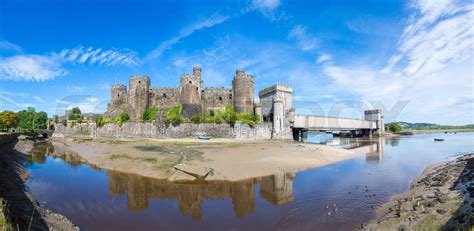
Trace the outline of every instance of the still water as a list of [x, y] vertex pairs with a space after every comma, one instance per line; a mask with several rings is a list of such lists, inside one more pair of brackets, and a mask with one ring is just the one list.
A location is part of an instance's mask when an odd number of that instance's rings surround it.
[[[75, 156], [58, 155], [50, 148], [38, 147], [29, 163], [31, 177], [27, 182], [27, 186], [36, 198], [47, 208], [64, 215], [83, 230], [286, 230], [348, 230], [355, 229], [374, 216], [375, 208], [388, 200], [390, 196], [407, 190], [412, 179], [419, 175], [427, 165], [449, 159], [463, 152], [474, 151], [474, 133], [460, 133], [454, 134], [432, 133], [389, 139], [377, 138], [370, 141], [354, 138], [334, 138], [330, 135], [310, 134], [309, 141], [350, 149], [362, 155], [349, 160], [327, 166], [293, 174], [289, 173], [251, 179], [239, 182], [200, 182], [176, 183], [98, 169], [80, 162]], [[444, 138], [445, 142], [434, 142], [433, 137]]]

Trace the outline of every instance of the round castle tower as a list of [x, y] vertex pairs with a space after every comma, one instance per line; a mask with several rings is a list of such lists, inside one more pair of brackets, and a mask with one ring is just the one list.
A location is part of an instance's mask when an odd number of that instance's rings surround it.
[[236, 113], [248, 113], [253, 112], [254, 102], [254, 77], [250, 75], [246, 75], [243, 69], [237, 69], [236, 74], [233, 79], [232, 83], [233, 97], [233, 107]]
[[145, 110], [149, 104], [149, 99], [150, 81], [149, 77], [145, 76], [133, 76], [129, 78], [129, 101], [130, 109], [129, 114], [131, 118], [136, 119], [140, 118]]

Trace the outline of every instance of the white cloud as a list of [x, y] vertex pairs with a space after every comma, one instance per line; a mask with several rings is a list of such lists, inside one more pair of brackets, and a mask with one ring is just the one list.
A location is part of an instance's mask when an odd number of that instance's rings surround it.
[[44, 81], [56, 78], [67, 74], [66, 70], [62, 68], [61, 60], [53, 56], [33, 55], [18, 55], [4, 58], [0, 58], [0, 79], [12, 80], [29, 81]]
[[11, 51], [20, 53], [22, 52], [22, 48], [19, 46], [8, 41], [4, 40], [3, 41], [0, 37], [0, 51]]
[[27, 103], [20, 103], [3, 94], [0, 94], [0, 101], [2, 101], [6, 102], [11, 105], [12, 105], [17, 108], [24, 108], [31, 107], [34, 105]]
[[68, 72], [63, 65], [67, 63], [86, 64], [92, 65], [97, 64], [103, 64], [108, 66], [123, 65], [133, 66], [138, 65], [137, 56], [136, 58], [135, 52], [129, 51], [120, 52], [114, 49], [102, 51], [102, 49], [95, 49], [90, 47], [86, 49], [82, 47], [77, 47], [72, 49], [64, 49], [57, 53], [53, 52], [45, 55], [23, 54], [6, 57], [0, 57], [0, 79], [24, 81], [45, 81], [66, 75]]
[[315, 50], [318, 46], [318, 39], [314, 36], [313, 36], [308, 33], [306, 28], [301, 25], [297, 25], [293, 27], [288, 36], [290, 38], [295, 39], [299, 48], [304, 51], [308, 51]]
[[444, 69], [449, 64], [455, 62], [461, 62], [466, 59], [472, 57], [474, 50], [474, 5], [472, 1], [441, 0], [437, 1], [419, 0], [413, 2], [411, 6], [414, 11], [400, 39], [399, 43], [398, 54], [394, 55], [389, 62], [387, 67], [383, 71], [386, 73], [394, 68], [399, 63], [398, 67], [403, 74], [410, 76], [421, 76], [430, 74]]
[[323, 54], [321, 55], [320, 55], [316, 61], [316, 63], [320, 64], [332, 60], [332, 56], [331, 56], [327, 54]]
[[258, 9], [276, 9], [280, 4], [280, 0], [253, 0], [252, 3], [253, 8]]
[[69, 49], [63, 49], [59, 54], [65, 61], [82, 64], [87, 63], [92, 64], [104, 64], [109, 66], [122, 65], [134, 66], [138, 65], [138, 59], [136, 54], [137, 53], [129, 50], [120, 51], [113, 49], [107, 50], [103, 50], [99, 48], [96, 49], [91, 47], [85, 48], [80, 46], [75, 48]]
[[78, 86], [74, 85], [72, 86], [67, 86], [66, 88], [69, 92], [76, 93], [80, 93], [84, 92], [84, 91], [86, 87], [84, 86]]
[[33, 96], [34, 99], [41, 103], [46, 103], [46, 101], [40, 97], [38, 96]]
[[213, 15], [207, 18], [198, 21], [182, 29], [178, 35], [168, 40], [161, 42], [158, 47], [153, 50], [146, 56], [145, 60], [150, 60], [158, 57], [162, 55], [162, 53], [171, 48], [181, 40], [189, 36], [195, 32], [205, 28], [209, 28], [227, 21], [231, 17], [217, 14], [213, 14]]

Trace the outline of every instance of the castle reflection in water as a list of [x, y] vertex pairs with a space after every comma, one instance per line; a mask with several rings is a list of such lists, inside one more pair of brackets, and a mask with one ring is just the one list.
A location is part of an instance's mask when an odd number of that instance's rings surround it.
[[180, 211], [184, 214], [190, 214], [195, 220], [199, 220], [201, 216], [201, 203], [205, 200], [225, 199], [230, 198], [236, 215], [241, 218], [253, 212], [255, 208], [255, 190], [256, 184], [260, 184], [260, 196], [274, 205], [279, 206], [287, 204], [293, 201], [293, 182], [295, 179], [295, 174], [291, 173], [284, 173], [241, 181], [236, 182], [222, 181], [197, 181], [182, 183], [177, 183], [164, 180], [143, 177], [141, 176], [109, 171], [109, 190], [112, 196], [119, 196], [127, 194], [127, 203], [128, 209], [136, 211], [146, 209], [149, 205], [149, 199], [166, 200], [178, 200]]
[[[255, 193], [258, 183], [260, 197], [276, 206], [286, 205], [293, 201], [293, 183], [296, 178], [295, 173], [280, 173], [274, 175], [233, 182], [227, 181], [203, 181], [171, 182], [167, 180], [150, 178], [132, 174], [121, 173], [114, 171], [106, 171], [109, 178], [109, 191], [111, 196], [127, 196], [127, 208], [132, 211], [139, 211], [148, 208], [150, 199], [163, 200], [177, 200], [181, 213], [191, 215], [196, 221], [201, 219], [201, 204], [206, 200], [214, 200], [231, 199], [236, 216], [240, 218], [255, 211]], [[375, 138], [371, 139], [345, 138], [336, 138], [324, 141], [324, 144], [341, 147], [353, 151], [358, 154], [365, 154], [367, 162], [377, 162], [382, 161], [386, 142], [392, 146], [398, 146], [398, 139]], [[79, 156], [60, 146], [53, 146], [49, 144], [43, 144], [35, 147], [27, 161], [31, 163], [35, 162], [44, 163], [47, 155], [60, 158], [73, 167], [79, 167], [82, 162]]]

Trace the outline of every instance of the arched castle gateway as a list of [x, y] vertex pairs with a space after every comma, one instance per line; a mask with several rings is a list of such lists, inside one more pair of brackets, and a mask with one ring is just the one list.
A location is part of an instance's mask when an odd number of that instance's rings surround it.
[[131, 118], [136, 119], [140, 119], [146, 108], [153, 107], [157, 107], [161, 109], [168, 109], [179, 105], [183, 105], [183, 114], [189, 117], [202, 111], [207, 111], [213, 109], [221, 109], [228, 105], [232, 105], [235, 111], [239, 113], [244, 113], [253, 112], [254, 108], [254, 77], [246, 74], [243, 69], [237, 69], [232, 82], [232, 88], [207, 88], [203, 86], [203, 82], [201, 78], [201, 68], [197, 66], [193, 68], [193, 73], [181, 76], [180, 81], [180, 88], [151, 87], [151, 79], [147, 76], [131, 76], [129, 80], [129, 91], [125, 85], [113, 85], [111, 88], [111, 98], [106, 115], [114, 117], [124, 110], [128, 111]]

